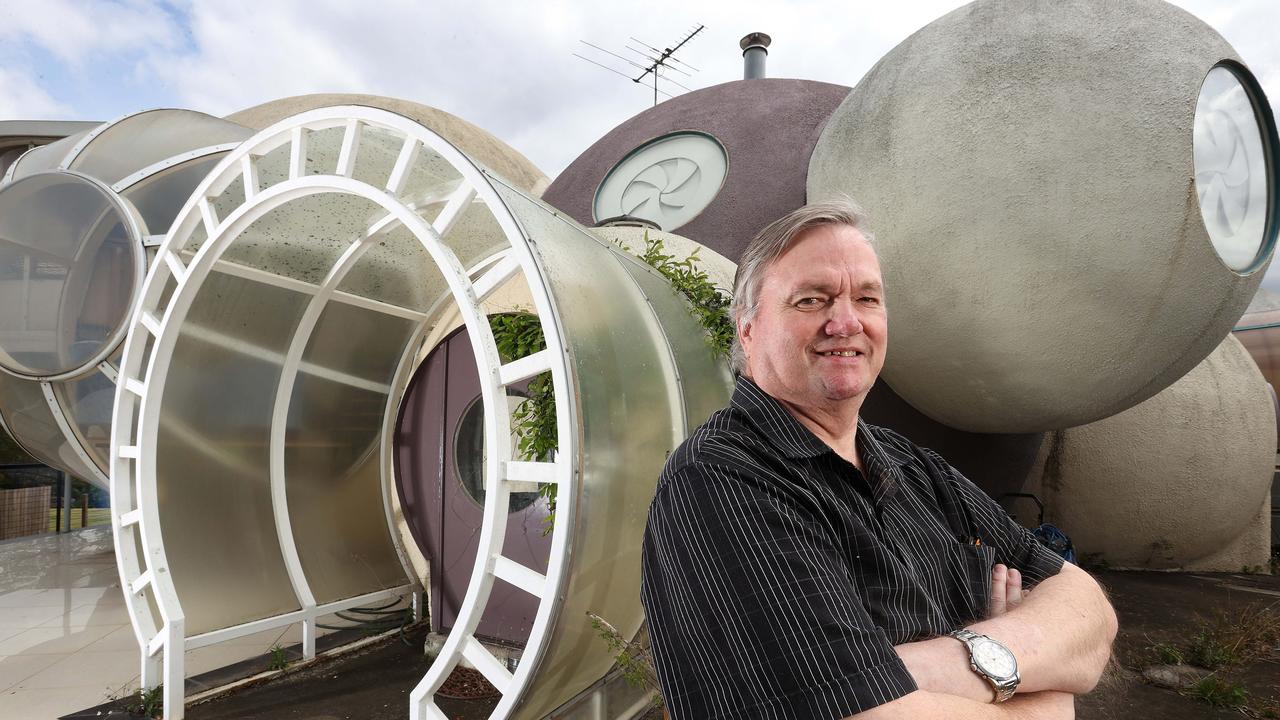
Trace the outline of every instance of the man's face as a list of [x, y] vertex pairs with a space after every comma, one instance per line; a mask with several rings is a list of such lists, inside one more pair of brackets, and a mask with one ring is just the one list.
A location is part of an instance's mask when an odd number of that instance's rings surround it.
[[800, 410], [837, 412], [853, 401], [855, 412], [882, 369], [887, 348], [887, 319], [881, 273], [875, 253], [859, 231], [847, 225], [825, 225], [805, 231], [766, 271], [760, 287], [755, 317], [739, 322], [739, 336], [746, 355], [749, 375], [766, 393]]

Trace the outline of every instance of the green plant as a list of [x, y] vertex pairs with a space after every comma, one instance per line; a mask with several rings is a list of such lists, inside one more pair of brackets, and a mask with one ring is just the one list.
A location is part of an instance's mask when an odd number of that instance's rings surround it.
[[269, 656], [268, 669], [272, 670], [281, 671], [287, 669], [290, 663], [285, 650], [281, 645], [277, 644], [269, 648]]
[[1177, 646], [1167, 643], [1158, 643], [1149, 648], [1157, 661], [1163, 664], [1170, 665], [1176, 665], [1183, 664], [1186, 660], [1182, 651]]
[[1233, 680], [1228, 680], [1215, 675], [1211, 675], [1202, 679], [1190, 689], [1190, 693], [1194, 696], [1215, 707], [1238, 708], [1247, 704], [1249, 699], [1248, 691], [1239, 683]]
[[1189, 659], [1192, 664], [1211, 670], [1215, 670], [1226, 666], [1238, 664], [1241, 660], [1231, 647], [1214, 630], [1206, 627], [1201, 629], [1193, 639], [1189, 651]]
[[[527, 397], [518, 404], [512, 414], [513, 429], [517, 439], [517, 451], [522, 459], [532, 461], [548, 458], [558, 447], [558, 438], [553, 381], [548, 371], [531, 378], [527, 387]], [[539, 318], [533, 314], [518, 312], [493, 315], [488, 318], [501, 362], [507, 363], [529, 356], [546, 348], [545, 338]], [[549, 511], [544, 521], [543, 536], [553, 531], [557, 488], [556, 484], [544, 483], [539, 486], [538, 494], [547, 499]]]
[[693, 315], [706, 330], [708, 343], [716, 357], [727, 357], [735, 334], [735, 329], [729, 314], [730, 298], [710, 282], [708, 274], [697, 266], [698, 253], [696, 249], [683, 260], [676, 260], [675, 256], [665, 252], [661, 238], [651, 238], [646, 230], [644, 236], [645, 250], [639, 257], [665, 277], [671, 285], [689, 301]]
[[1191, 663], [1211, 670], [1250, 662], [1269, 653], [1280, 640], [1280, 604], [1263, 605], [1254, 603], [1232, 614], [1221, 612], [1212, 622], [1202, 622], [1196, 635], [1190, 644], [1187, 660]]
[[126, 701], [125, 710], [132, 714], [142, 716], [146, 718], [156, 718], [161, 716], [163, 711], [163, 685], [158, 685], [152, 688], [140, 688]]
[[636, 642], [626, 640], [614, 626], [595, 613], [587, 612], [593, 629], [606, 642], [625, 681], [633, 687], [652, 689], [654, 706], [662, 706], [662, 699], [658, 684], [656, 672], [649, 649]]

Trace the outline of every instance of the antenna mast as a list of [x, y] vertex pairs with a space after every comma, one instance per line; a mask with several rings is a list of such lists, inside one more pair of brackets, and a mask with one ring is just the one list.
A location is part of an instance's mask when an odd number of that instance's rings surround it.
[[623, 76], [637, 84], [642, 84], [646, 78], [652, 75], [654, 98], [654, 105], [658, 104], [658, 94], [674, 97], [669, 93], [659, 90], [658, 83], [659, 78], [686, 90], [692, 90], [672, 78], [663, 71], [673, 71], [688, 76], [697, 69], [673, 56], [678, 50], [705, 29], [705, 25], [699, 24], [683, 36], [672, 46], [660, 50], [633, 37], [628, 39], [642, 47], [636, 48], [629, 44], [625, 47], [650, 62], [644, 64], [586, 41], [580, 41], [585, 45], [624, 62], [640, 71], [635, 77], [575, 52], [574, 56]]

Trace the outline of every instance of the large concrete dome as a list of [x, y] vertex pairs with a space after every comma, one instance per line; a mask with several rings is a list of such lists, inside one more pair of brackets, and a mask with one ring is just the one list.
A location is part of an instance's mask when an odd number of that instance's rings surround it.
[[1265, 565], [1269, 553], [1268, 504], [1274, 461], [1275, 413], [1265, 381], [1241, 343], [1230, 335], [1207, 359], [1169, 388], [1133, 408], [1099, 422], [1058, 432], [1044, 471], [1042, 490], [1053, 519], [1071, 536], [1079, 553], [1095, 555], [1116, 567], [1186, 568], [1238, 571], [1241, 566]]
[[730, 82], [684, 94], [643, 112], [616, 127], [579, 156], [555, 179], [542, 198], [586, 226], [623, 214], [641, 216], [708, 247], [735, 262], [751, 237], [769, 222], [806, 203], [805, 180], [811, 154], [827, 119], [848, 93], [850, 88], [821, 82], [790, 79], [759, 79]]
[[[893, 319], [893, 344], [883, 377], [910, 404], [947, 425], [978, 432], [1027, 432], [1074, 426], [1107, 417], [1157, 394], [1205, 358], [1227, 334], [1257, 288], [1275, 242], [1274, 204], [1268, 209], [1265, 195], [1276, 191], [1264, 148], [1274, 145], [1274, 121], [1251, 76], [1219, 34], [1189, 14], [1158, 0], [1097, 3], [1083, 0], [1030, 4], [1009, 0], [979, 0], [924, 27], [885, 56], [855, 88], [829, 121], [814, 152], [807, 185], [811, 201], [848, 193], [867, 208], [877, 235]], [[1241, 152], [1242, 195], [1222, 195], [1227, 168], [1213, 165], [1214, 145], [1241, 141], [1242, 133], [1256, 140], [1255, 151]], [[1246, 106], [1236, 135], [1215, 136], [1214, 84], [1224, 79]], [[1226, 235], [1235, 230], [1248, 234], [1252, 246], [1232, 246]]]
[[523, 190], [537, 196], [546, 189], [549, 179], [530, 161], [519, 152], [485, 130], [447, 112], [411, 101], [375, 95], [339, 93], [325, 93], [295, 96], [274, 100], [242, 110], [227, 116], [228, 120], [256, 130], [261, 130], [287, 117], [321, 107], [345, 105], [360, 105], [387, 110], [409, 118], [433, 130], [477, 161]]

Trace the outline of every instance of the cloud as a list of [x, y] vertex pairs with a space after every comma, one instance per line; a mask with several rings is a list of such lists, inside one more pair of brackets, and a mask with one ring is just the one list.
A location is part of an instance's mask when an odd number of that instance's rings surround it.
[[0, 118], [49, 119], [73, 119], [75, 115], [73, 109], [55, 99], [35, 82], [25, 73], [0, 67]]
[[146, 49], [170, 47], [179, 40], [179, 32], [173, 18], [157, 5], [143, 0], [42, 0], [38, 2], [7, 2], [3, 21], [0, 25], [0, 42], [30, 42], [49, 52], [62, 62], [74, 67], [81, 66], [90, 58], [105, 52], [126, 52], [131, 54]]

